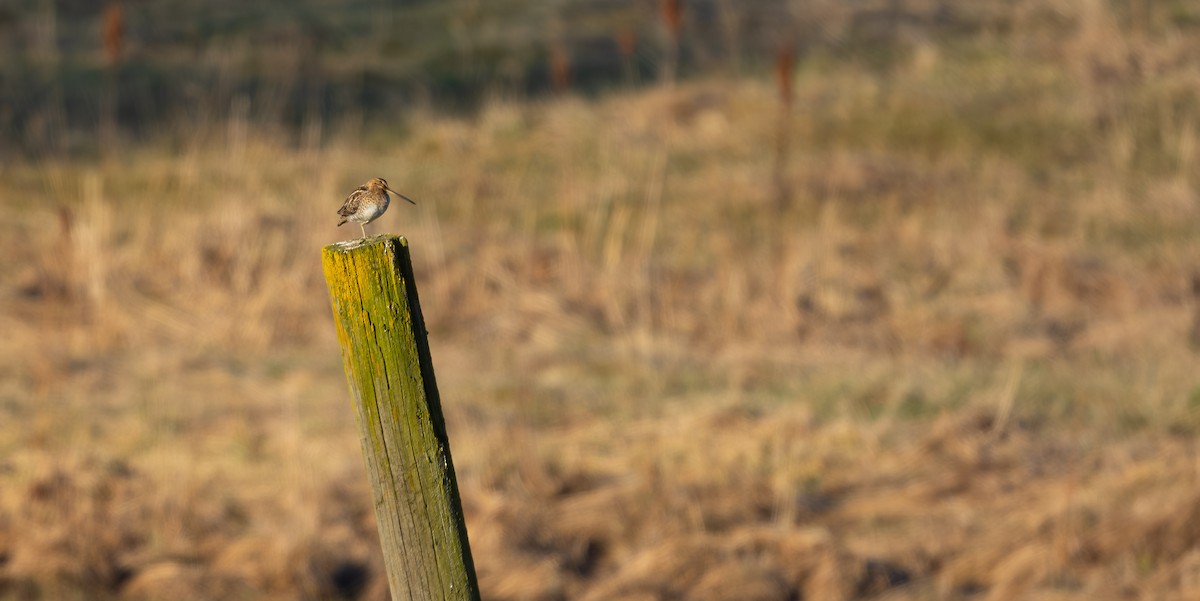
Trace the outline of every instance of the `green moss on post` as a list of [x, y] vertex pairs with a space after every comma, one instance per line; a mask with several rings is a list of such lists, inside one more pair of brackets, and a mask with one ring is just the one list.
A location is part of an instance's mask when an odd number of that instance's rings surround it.
[[416, 291], [407, 240], [394, 236], [380, 236], [326, 246], [321, 255], [368, 471], [393, 600], [478, 600], [479, 593], [423, 320]]

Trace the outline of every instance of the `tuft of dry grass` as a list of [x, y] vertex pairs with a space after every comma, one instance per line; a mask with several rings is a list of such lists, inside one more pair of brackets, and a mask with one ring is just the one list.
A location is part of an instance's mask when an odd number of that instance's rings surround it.
[[[134, 147], [109, 160], [47, 159], [0, 164], [0, 487], [0, 599], [386, 598], [386, 583], [319, 266], [319, 246], [350, 234], [334, 228], [334, 212], [347, 191], [370, 176], [385, 176], [420, 205], [395, 207], [371, 228], [399, 231], [411, 240], [481, 585], [492, 599], [1190, 599], [1200, 593], [1197, 457], [1197, 245], [1195, 35], [1157, 8], [1134, 20], [1102, 3], [1026, 3], [1011, 11], [1011, 29], [983, 33], [966, 49], [919, 37], [890, 68], [820, 56], [796, 63], [787, 165], [773, 165], [779, 118], [777, 88], [767, 79], [719, 77], [586, 100], [566, 94], [543, 102], [495, 98], [470, 119], [417, 110], [405, 117], [404, 132], [330, 128], [299, 143], [242, 119]], [[785, 174], [792, 201], [781, 211], [774, 196], [776, 173]]]

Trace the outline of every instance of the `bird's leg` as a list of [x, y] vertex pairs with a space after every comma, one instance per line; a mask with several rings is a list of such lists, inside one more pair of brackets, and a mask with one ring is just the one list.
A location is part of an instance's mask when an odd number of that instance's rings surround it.
[[366, 232], [365, 231], [365, 224], [361, 223], [360, 222], [360, 227], [362, 231], [363, 236], [364, 240], [367, 236]]

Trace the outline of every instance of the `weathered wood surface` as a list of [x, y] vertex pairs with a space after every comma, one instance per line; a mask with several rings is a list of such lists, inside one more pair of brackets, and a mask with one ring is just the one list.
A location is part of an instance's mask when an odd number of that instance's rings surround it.
[[393, 600], [461, 600], [480, 599], [424, 324], [418, 300], [407, 240], [396, 236], [379, 236], [325, 246], [323, 264], [371, 486]]

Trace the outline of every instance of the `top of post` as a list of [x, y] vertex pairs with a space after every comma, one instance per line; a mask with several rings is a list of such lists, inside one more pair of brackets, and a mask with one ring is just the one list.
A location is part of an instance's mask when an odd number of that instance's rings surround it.
[[390, 243], [405, 247], [409, 246], [405, 237], [392, 234], [381, 234], [373, 236], [336, 242], [323, 247], [325, 251], [347, 253], [356, 250], [379, 244], [386, 245]]

